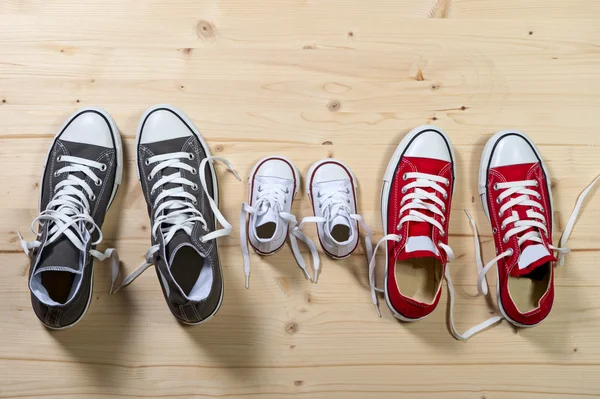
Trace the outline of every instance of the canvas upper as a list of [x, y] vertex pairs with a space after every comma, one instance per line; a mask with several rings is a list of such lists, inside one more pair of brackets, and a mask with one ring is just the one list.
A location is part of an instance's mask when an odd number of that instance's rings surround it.
[[108, 208], [115, 196], [122, 177], [122, 153], [119, 133], [114, 122], [105, 111], [93, 108], [86, 108], [78, 111], [70, 117], [54, 139], [46, 160], [41, 184], [40, 203], [40, 214], [36, 219], [39, 225], [37, 240], [31, 242], [21, 241], [25, 251], [31, 255], [31, 265], [29, 277], [32, 305], [35, 313], [45, 326], [54, 329], [62, 329], [72, 326], [83, 317], [91, 301], [93, 273], [93, 256], [101, 260], [113, 255], [113, 273], [118, 264], [115, 250], [110, 249], [103, 253], [95, 249], [102, 239], [100, 230]]
[[[152, 246], [147, 255], [146, 262], [124, 280], [121, 286], [129, 284], [150, 265], [155, 265], [157, 276], [169, 309], [178, 320], [188, 324], [198, 324], [211, 318], [219, 309], [223, 296], [223, 279], [216, 238], [230, 233], [231, 228], [218, 209], [218, 186], [213, 164], [215, 160], [223, 162], [235, 174], [230, 164], [224, 159], [211, 156], [207, 145], [193, 124], [183, 112], [169, 105], [159, 105], [149, 109], [141, 119], [137, 137], [137, 168], [152, 227], [151, 232]], [[217, 220], [224, 228], [217, 231]]]

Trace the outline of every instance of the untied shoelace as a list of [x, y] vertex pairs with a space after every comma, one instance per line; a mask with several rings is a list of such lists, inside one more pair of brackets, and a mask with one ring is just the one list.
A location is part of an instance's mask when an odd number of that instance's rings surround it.
[[[99, 187], [103, 181], [94, 173], [93, 169], [104, 171], [108, 168], [106, 164], [74, 156], [62, 155], [57, 157], [57, 162], [67, 164], [54, 172], [54, 177], [58, 177], [64, 173], [68, 174], [66, 178], [56, 184], [54, 196], [43, 211], [31, 223], [30, 229], [37, 236], [37, 240], [31, 241], [25, 241], [19, 231], [18, 234], [22, 248], [29, 257], [32, 249], [42, 247], [41, 239], [42, 233], [34, 229], [36, 222], [43, 226], [47, 222], [48, 236], [44, 243], [44, 247], [49, 245], [64, 235], [78, 249], [83, 252], [86, 250], [86, 245], [93, 233], [97, 232], [98, 238], [90, 244], [94, 246], [102, 242], [103, 236], [101, 230], [90, 215], [90, 201], [95, 201], [96, 197], [88, 183], [73, 173], [82, 173], [94, 182]], [[118, 253], [113, 247], [101, 252], [91, 248], [89, 254], [102, 261], [110, 257], [112, 273], [118, 273], [119, 263]]]
[[297, 218], [292, 214], [282, 210], [286, 200], [286, 195], [290, 193], [285, 185], [272, 182], [270, 183], [261, 183], [260, 187], [257, 191], [257, 197], [253, 206], [243, 202], [240, 215], [240, 241], [243, 259], [243, 267], [245, 275], [245, 287], [249, 288], [249, 280], [251, 272], [246, 223], [247, 223], [247, 215], [261, 216], [268, 212], [274, 212], [281, 219], [288, 223], [288, 232], [293, 253], [299, 266], [302, 270], [307, 278], [311, 278], [306, 265], [299, 251], [297, 238], [306, 243], [310, 250], [313, 257], [313, 263], [317, 271], [319, 261], [317, 249], [313, 242], [305, 235], [301, 232], [292, 232], [297, 225]]
[[[505, 231], [509, 223], [513, 223], [513, 227], [503, 234], [503, 241], [507, 243], [509, 238], [523, 232], [531, 230], [518, 237], [519, 247], [527, 241], [538, 243], [543, 243], [540, 231], [547, 236], [548, 232], [547, 223], [543, 214], [543, 205], [536, 200], [541, 199], [540, 195], [529, 187], [537, 187], [538, 183], [534, 180], [498, 183], [494, 186], [494, 190], [503, 190], [498, 197], [499, 203], [514, 195], [519, 195], [509, 200], [500, 208], [498, 216], [502, 218], [501, 231]], [[486, 275], [493, 265], [500, 260], [513, 254], [511, 247], [499, 254], [484, 266], [481, 254], [479, 238], [476, 224], [469, 212], [465, 210], [474, 233], [475, 258], [478, 271], [477, 289], [480, 295], [488, 295], [488, 287]], [[549, 249], [559, 252], [557, 257], [559, 265], [563, 266], [565, 255], [570, 252], [566, 245], [581, 209], [583, 202], [590, 191], [600, 179], [599, 175], [585, 188], [578, 198], [559, 241], [559, 246], [548, 245]], [[450, 296], [449, 326], [454, 337], [459, 340], [466, 340], [475, 334], [482, 331], [503, 320], [504, 316], [495, 316], [469, 329], [463, 335], [457, 331], [453, 320], [454, 292], [449, 275], [446, 275]], [[519, 205], [537, 208], [540, 212], [530, 209], [526, 212], [528, 219], [521, 219], [515, 210], [508, 214], [506, 210]]]
[[[227, 168], [237, 179], [241, 180], [231, 163], [224, 158], [216, 156], [206, 157], [200, 163], [198, 170], [180, 160], [187, 159], [194, 159], [194, 153], [176, 152], [149, 157], [145, 162], [147, 166], [157, 163], [148, 176], [151, 181], [158, 173], [168, 168], [178, 169], [179, 170], [169, 175], [164, 176], [153, 184], [151, 190], [151, 194], [162, 188], [162, 191], [156, 198], [153, 205], [154, 215], [154, 222], [152, 228], [152, 234], [155, 238], [159, 232], [162, 234], [165, 247], [178, 231], [182, 230], [189, 236], [191, 236], [195, 223], [201, 223], [203, 230], [207, 233], [199, 238], [202, 243], [231, 234], [232, 227], [222, 214], [207, 188], [205, 169], [209, 162], [219, 161], [224, 164]], [[212, 211], [223, 228], [209, 233], [206, 220], [200, 211], [194, 207], [197, 203], [195, 196], [184, 189], [185, 186], [191, 187], [194, 191], [198, 189], [197, 184], [183, 177], [180, 170], [186, 170], [194, 175], [199, 174], [201, 184]], [[145, 261], [122, 281], [118, 288], [111, 291], [113, 293], [127, 286], [152, 265], [155, 253], [159, 251], [159, 244], [155, 244], [146, 252]], [[113, 285], [118, 278], [118, 272], [112, 275]], [[167, 189], [163, 188], [167, 184], [174, 184], [177, 186]]]
[[[358, 222], [365, 231], [365, 242], [367, 261], [368, 263], [372, 256], [372, 245], [371, 241], [372, 231], [366, 224], [363, 218], [358, 214], [351, 212], [350, 201], [349, 195], [351, 191], [338, 185], [333, 186], [320, 188], [317, 194], [318, 205], [322, 210], [323, 216], [311, 216], [303, 218], [300, 224], [292, 228], [292, 235], [299, 238], [305, 242], [310, 241], [307, 245], [313, 259], [313, 282], [317, 282], [320, 269], [320, 262], [317, 247], [306, 236], [301, 230], [306, 223], [314, 223], [321, 225], [326, 235], [330, 230], [331, 224], [337, 216], [341, 216], [347, 220], [351, 230], [350, 241], [357, 233], [353, 228], [352, 220]], [[302, 256], [297, 245], [292, 244], [292, 248], [295, 257], [299, 263]]]
[[[440, 176], [417, 172], [410, 172], [403, 175], [404, 180], [415, 179], [402, 189], [402, 194], [406, 194], [401, 199], [401, 208], [399, 212], [401, 216], [405, 211], [410, 211], [400, 219], [399, 224], [395, 227], [399, 230], [405, 223], [412, 222], [423, 222], [431, 224], [433, 228], [436, 228], [441, 236], [445, 236], [446, 232], [442, 224], [433, 217], [427, 215], [421, 212], [423, 209], [429, 211], [436, 215], [440, 216], [443, 223], [445, 219], [444, 213], [446, 209], [444, 202], [435, 193], [424, 190], [427, 188], [434, 190], [441, 194], [444, 199], [448, 198], [449, 180]], [[372, 301], [380, 318], [381, 316], [376, 292], [384, 293], [384, 290], [376, 287], [375, 276], [376, 253], [380, 245], [385, 242], [391, 241], [398, 242], [402, 239], [402, 235], [392, 234], [387, 234], [377, 243], [374, 253], [369, 263], [369, 280], [371, 291]], [[450, 247], [440, 241], [438, 245], [446, 253], [447, 261], [450, 262], [454, 261], [455, 257], [454, 253]], [[415, 188], [413, 192], [407, 194], [407, 190]], [[448, 268], [445, 266], [446, 274], [446, 278], [448, 278]]]

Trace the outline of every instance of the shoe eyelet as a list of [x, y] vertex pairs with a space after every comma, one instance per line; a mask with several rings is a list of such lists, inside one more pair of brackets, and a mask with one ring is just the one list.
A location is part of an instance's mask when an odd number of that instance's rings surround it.
[[188, 158], [189, 160], [193, 160], [195, 157], [196, 156], [192, 153], [188, 153]]
[[197, 204], [198, 206], [198, 204], [197, 200], [193, 199], [195, 200], [192, 200], [192, 204], [196, 206]]
[[150, 173], [147, 177], [148, 182], [149, 181], [153, 180], [154, 176], [153, 177]]
[[497, 228], [494, 227], [493, 230], [493, 234], [497, 234], [498, 231]]
[[100, 170], [101, 171], [103, 172], [107, 170], [107, 165], [103, 163], [102, 165], [101, 163]]
[[539, 183], [536, 179], [534, 186], [537, 187], [539, 186]]
[[61, 162], [62, 160], [62, 155], [58, 155], [56, 160], [57, 162]]
[[503, 217], [504, 212], [503, 214], [503, 212], [498, 212], [498, 216], [501, 217]]
[[504, 237], [506, 238], [503, 238], [502, 242], [503, 240], [503, 243], [507, 244], [505, 243], [508, 243], [508, 238]]
[[289, 188], [286, 188], [285, 192], [283, 193], [288, 194], [289, 194]]
[[404, 173], [403, 176], [403, 180], [407, 180], [407, 173]]
[[495, 191], [496, 190], [497, 192], [498, 188], [498, 183], [494, 183], [493, 187]]
[[445, 237], [445, 232], [444, 231], [440, 231], [440, 233], [439, 233], [441, 237]]
[[544, 208], [542, 208], [544, 207], [540, 208], [540, 212], [544, 212]]
[[442, 205], [442, 211], [445, 212], [446, 210], [446, 206], [444, 205]]
[[146, 166], [149, 166], [150, 164], [149, 158], [147, 158], [144, 163], [145, 163]]
[[196, 168], [192, 168], [191, 172], [194, 176], [195, 174], [196, 176], [197, 172]]
[[441, 216], [441, 221], [444, 222], [445, 222], [446, 219], [445, 216]]
[[346, 194], [350, 194], [350, 190], [348, 189], [346, 189]]
[[502, 204], [500, 203], [502, 202], [499, 197], [496, 199], [496, 203], [498, 204]]
[[538, 194], [537, 196], [536, 194], [536, 198], [539, 200], [543, 199], [542, 198], [542, 196]]
[[198, 185], [194, 183], [191, 187], [193, 191], [197, 191], [198, 189]]
[[507, 256], [512, 256], [514, 253], [513, 249], [511, 248], [509, 248], [508, 251], [509, 251], [509, 255]]
[[403, 193], [401, 194], [406, 194], [407, 190], [406, 187], [403, 187], [401, 191]]
[[57, 170], [54, 174], [54, 177], [59, 177], [60, 174]]
[[155, 190], [153, 188], [150, 193], [150, 195], [154, 195], [155, 194]]
[[439, 239], [437, 243], [439, 247], [440, 246], [443, 244]]
[[348, 199], [347, 202], [349, 204], [352, 202]]
[[96, 199], [96, 197], [93, 193], [90, 197], [91, 202], [92, 201], [95, 201]]
[[317, 194], [317, 198], [321, 198], [321, 194], [319, 191]]
[[444, 193], [443, 196], [444, 199], [447, 199], [448, 198], [448, 194], [446, 193]]
[[97, 186], [101, 186], [102, 184], [102, 179], [99, 179], [95, 181], [95, 185]]
[[319, 208], [320, 210], [322, 208], [322, 204], [320, 202], [318, 206]]
[[450, 183], [449, 180], [446, 180], [444, 183], [446, 187], [449, 187]]
[[262, 192], [262, 186], [259, 186], [257, 189], [258, 192]]

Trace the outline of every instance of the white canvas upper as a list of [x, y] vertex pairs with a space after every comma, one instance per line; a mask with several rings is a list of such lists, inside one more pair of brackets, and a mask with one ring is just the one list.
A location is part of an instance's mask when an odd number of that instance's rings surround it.
[[[299, 253], [296, 239], [300, 239], [308, 245], [315, 261], [316, 248], [310, 239], [301, 233], [297, 234], [289, 234], [295, 227], [297, 223], [295, 216], [291, 214], [292, 203], [300, 183], [299, 173], [296, 167], [286, 158], [279, 156], [272, 156], [261, 159], [254, 167], [249, 179], [249, 202], [242, 204], [240, 220], [240, 238], [246, 278], [246, 288], [248, 288], [250, 272], [250, 258], [248, 248], [248, 240], [256, 252], [261, 255], [270, 255], [282, 248], [288, 235], [295, 256], [299, 265], [307, 277], [311, 277], [306, 270], [306, 265]], [[248, 221], [245, 214], [249, 214]]]
[[359, 237], [358, 230], [358, 222], [350, 217], [357, 212], [356, 201], [352, 177], [349, 170], [340, 161], [327, 159], [317, 162], [310, 170], [307, 179], [308, 192], [313, 206], [315, 216], [323, 218], [324, 223], [317, 223], [317, 230], [321, 244], [326, 253], [335, 258], [343, 258], [349, 256], [357, 246]]
[[[371, 237], [371, 231], [357, 212], [356, 195], [356, 181], [347, 165], [340, 161], [333, 159], [325, 159], [315, 163], [309, 170], [307, 176], [306, 189], [311, 201], [315, 216], [305, 217], [297, 228], [293, 228], [293, 234], [301, 238], [306, 237], [301, 230], [305, 223], [316, 223], [319, 240], [324, 251], [334, 259], [340, 259], [349, 256], [357, 248], [359, 237], [358, 223], [365, 231], [366, 255], [369, 260], [372, 252]], [[317, 283], [320, 262], [316, 248], [303, 239], [307, 244], [312, 255], [314, 267], [313, 280]], [[301, 258], [299, 251], [293, 246], [294, 253], [297, 259]]]

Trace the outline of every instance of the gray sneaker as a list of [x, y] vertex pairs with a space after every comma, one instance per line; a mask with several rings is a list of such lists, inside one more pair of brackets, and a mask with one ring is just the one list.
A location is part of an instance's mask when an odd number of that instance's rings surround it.
[[[53, 141], [44, 166], [41, 184], [39, 215], [32, 224], [32, 231], [38, 236], [35, 241], [27, 242], [19, 235], [24, 250], [31, 258], [29, 281], [33, 310], [44, 325], [52, 329], [64, 329], [72, 326], [82, 319], [91, 303], [93, 275], [93, 257], [102, 260], [111, 257], [113, 261], [113, 275], [118, 269], [118, 256], [112, 248], [102, 253], [94, 249], [102, 240], [101, 228], [107, 211], [116, 194], [122, 178], [122, 149], [119, 132], [112, 118], [101, 109], [86, 108], [78, 111], [70, 117]], [[37, 221], [38, 227], [37, 232], [33, 227]]]
[[[124, 280], [119, 288], [126, 286], [150, 266], [154, 264], [169, 309], [177, 319], [186, 324], [199, 324], [210, 319], [219, 309], [223, 296], [223, 280], [216, 238], [231, 234], [231, 226], [225, 219], [218, 209], [218, 187], [213, 162], [220, 161], [239, 178], [229, 162], [221, 158], [211, 156], [208, 146], [194, 125], [182, 111], [167, 105], [158, 105], [148, 110], [141, 119], [136, 139], [137, 169], [152, 225], [151, 232], [152, 246], [146, 255], [146, 261]], [[224, 229], [216, 230], [218, 221]]]

